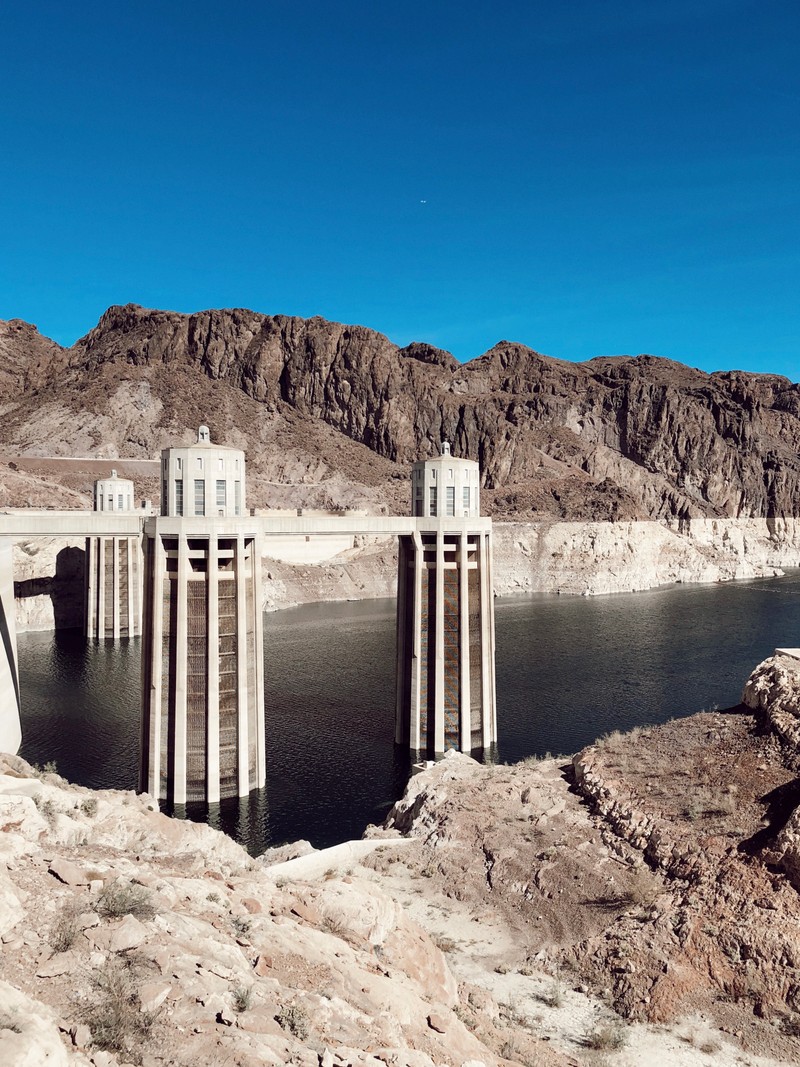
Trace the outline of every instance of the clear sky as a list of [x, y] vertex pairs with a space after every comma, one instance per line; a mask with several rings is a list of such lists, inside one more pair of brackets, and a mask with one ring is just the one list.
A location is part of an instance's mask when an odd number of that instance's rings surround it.
[[24, 317], [64, 345], [88, 331], [109, 304], [131, 302], [183, 311], [230, 306], [365, 324], [401, 343], [425, 339], [467, 360], [504, 338], [565, 359], [648, 351], [710, 370], [740, 368], [800, 376], [800, 5], [794, 0], [397, 0], [104, 1], [10, 0], [0, 7], [0, 318]]

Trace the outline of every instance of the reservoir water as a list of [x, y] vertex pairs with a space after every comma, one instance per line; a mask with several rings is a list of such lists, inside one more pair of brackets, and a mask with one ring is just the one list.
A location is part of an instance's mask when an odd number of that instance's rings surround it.
[[[781, 578], [710, 586], [677, 586], [645, 592], [586, 599], [539, 595], [496, 601], [499, 760], [513, 762], [531, 754], [572, 753], [608, 731], [659, 722], [706, 708], [735, 706], [750, 670], [779, 645], [800, 645], [800, 570]], [[409, 757], [393, 745], [394, 659], [394, 600], [306, 606], [265, 615], [268, 785], [244, 801], [226, 802], [210, 811], [195, 808], [187, 813], [220, 826], [256, 853], [271, 845], [304, 837], [319, 847], [360, 835], [367, 823], [381, 820], [390, 804], [401, 795], [409, 774]], [[76, 630], [18, 636], [23, 706], [23, 757], [34, 762], [54, 761], [65, 778], [94, 787], [135, 788], [138, 775], [140, 641], [88, 645]]]

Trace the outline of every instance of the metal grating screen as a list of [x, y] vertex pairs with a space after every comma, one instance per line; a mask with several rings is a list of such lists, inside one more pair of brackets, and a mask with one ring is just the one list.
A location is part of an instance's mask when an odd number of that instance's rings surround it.
[[238, 691], [236, 584], [232, 573], [220, 573], [218, 588], [219, 638], [219, 715], [220, 781], [222, 796], [237, 792]]
[[119, 581], [119, 600], [118, 609], [120, 614], [119, 621], [119, 632], [121, 636], [128, 636], [129, 632], [128, 619], [129, 621], [128, 609], [130, 590], [128, 555], [129, 540], [125, 538], [118, 541]]
[[208, 706], [207, 693], [208, 683], [207, 660], [207, 582], [204, 578], [187, 581], [187, 673], [186, 682], [187, 704], [187, 761], [186, 780], [188, 801], [206, 799], [206, 745]]
[[103, 595], [105, 616], [104, 621], [104, 637], [113, 637], [114, 633], [114, 554], [115, 542], [114, 538], [101, 539], [102, 549], [104, 557], [104, 571], [102, 597]]
[[[480, 577], [478, 568], [469, 571], [468, 582], [469, 608], [469, 651], [471, 743], [473, 749], [483, 748], [482, 717], [482, 659]], [[477, 549], [477, 538], [469, 538], [470, 545], [475, 544]], [[476, 551], [479, 567], [480, 558]]]
[[443, 570], [444, 588], [444, 729], [445, 735], [444, 744], [445, 750], [459, 747], [459, 712], [460, 682], [459, 675], [460, 655], [459, 651], [460, 633], [460, 614], [459, 570], [456, 568]]
[[177, 578], [168, 576], [163, 579], [162, 594], [163, 605], [161, 697], [160, 778], [160, 795], [167, 796], [171, 794], [174, 777], [175, 723], [176, 642], [177, 628]]
[[419, 717], [420, 721], [420, 750], [427, 751], [435, 742], [434, 726], [435, 720], [435, 657], [436, 573], [435, 569], [423, 568], [421, 578], [421, 623], [419, 669], [420, 675]]
[[248, 733], [248, 771], [250, 787], [254, 787], [256, 783], [258, 727], [258, 717], [256, 703], [255, 605], [253, 567], [253, 545], [251, 540], [247, 542], [248, 559], [245, 565], [245, 574], [244, 579], [246, 600], [247, 698]]

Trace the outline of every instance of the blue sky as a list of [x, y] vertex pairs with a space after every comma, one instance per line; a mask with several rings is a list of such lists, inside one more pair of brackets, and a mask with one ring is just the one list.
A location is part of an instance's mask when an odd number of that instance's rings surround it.
[[583, 0], [512, 2], [211, 2], [10, 2], [0, 7], [4, 56], [0, 74], [0, 318], [23, 317], [65, 345], [89, 330], [109, 304], [130, 302], [183, 311], [239, 305], [272, 314], [317, 315], [376, 328], [400, 344], [423, 339], [470, 359], [505, 338], [561, 358], [582, 360], [600, 354], [650, 352], [710, 370], [740, 368], [798, 376], [800, 248], [800, 4], [777, 0]]

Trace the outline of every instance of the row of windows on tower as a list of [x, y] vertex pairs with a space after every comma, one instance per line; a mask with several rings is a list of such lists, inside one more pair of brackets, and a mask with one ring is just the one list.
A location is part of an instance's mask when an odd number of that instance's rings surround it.
[[[445, 509], [442, 515], [454, 518], [456, 511], [456, 486], [446, 486], [445, 491]], [[429, 514], [434, 517], [438, 515], [438, 492], [436, 486], [429, 486]], [[415, 493], [415, 514], [422, 515], [423, 486], [417, 485]], [[465, 516], [469, 514], [471, 497], [470, 487], [464, 486], [462, 492], [462, 502]]]
[[[194, 510], [189, 513], [198, 516], [206, 516], [206, 483], [205, 479], [194, 479]], [[219, 516], [224, 516], [228, 505], [228, 483], [223, 479], [217, 479], [215, 485], [215, 505]], [[176, 479], [174, 483], [175, 493], [175, 512], [176, 516], [182, 516], [186, 513], [184, 509], [184, 479]], [[241, 482], [237, 480], [234, 484], [234, 514], [238, 516], [241, 512]], [[166, 497], [167, 491], [167, 482], [163, 486], [162, 514], [167, 514], [168, 504]]]
[[[413, 470], [413, 477], [415, 481], [420, 481], [424, 480], [426, 473], [425, 469], [419, 467]], [[477, 470], [473, 473], [468, 468], [462, 471], [462, 479], [467, 480], [477, 480], [478, 474]], [[436, 467], [431, 467], [426, 471], [432, 480], [436, 480], [437, 472]], [[447, 468], [447, 480], [453, 480], [454, 474], [454, 468]]]
[[[98, 493], [97, 499], [98, 503], [98, 510], [102, 511], [105, 510], [111, 511], [115, 510], [115, 498], [114, 494], [108, 494], [107, 496], [102, 493]], [[125, 503], [125, 494], [118, 494], [116, 498], [116, 510], [121, 511], [126, 509], [131, 510], [132, 505], [130, 493], [127, 496], [127, 506]]]
[[[198, 455], [195, 459], [198, 471], [204, 469], [204, 458]], [[181, 457], [175, 457], [176, 470], [181, 471], [183, 468], [183, 461]], [[219, 472], [224, 470], [224, 458], [220, 456], [217, 459]], [[168, 458], [164, 458], [163, 463], [164, 474], [166, 475], [168, 471], [169, 462]], [[239, 467], [239, 457], [234, 457], [234, 468], [238, 473]]]

